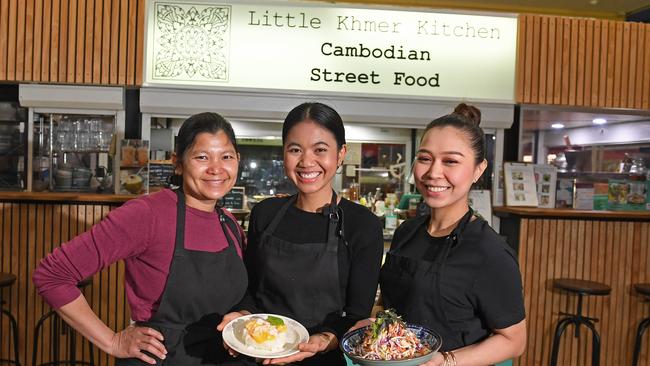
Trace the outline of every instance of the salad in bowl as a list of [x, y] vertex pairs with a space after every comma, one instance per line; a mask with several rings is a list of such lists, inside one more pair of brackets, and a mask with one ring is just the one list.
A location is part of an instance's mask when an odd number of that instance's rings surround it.
[[389, 309], [378, 313], [376, 318], [371, 325], [352, 331], [343, 336], [340, 346], [344, 353], [356, 364], [363, 366], [376, 366], [391, 365], [408, 366], [421, 364], [432, 358], [441, 347], [442, 341], [439, 335], [426, 327], [406, 323], [393, 310]]

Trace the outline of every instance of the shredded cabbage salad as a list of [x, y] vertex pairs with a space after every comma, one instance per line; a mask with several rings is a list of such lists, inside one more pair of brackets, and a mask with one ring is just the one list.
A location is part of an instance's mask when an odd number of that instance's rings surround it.
[[398, 360], [419, 357], [432, 351], [421, 342], [413, 332], [407, 328], [406, 324], [393, 310], [389, 309], [377, 314], [377, 318], [366, 331], [361, 340], [353, 350], [353, 355], [370, 360]]

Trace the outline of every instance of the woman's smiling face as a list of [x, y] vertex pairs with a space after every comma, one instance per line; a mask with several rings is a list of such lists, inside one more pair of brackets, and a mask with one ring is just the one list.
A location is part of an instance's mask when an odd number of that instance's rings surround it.
[[422, 139], [416, 158], [413, 170], [417, 188], [420, 192], [428, 206], [432, 208], [444, 208], [457, 205], [467, 205], [467, 197], [472, 184], [481, 176], [486, 166], [485, 162], [475, 165], [475, 155], [470, 144], [469, 138], [458, 128], [446, 126], [448, 127], [435, 127], [426, 132]]
[[336, 173], [337, 168], [343, 161], [345, 153], [345, 145], [339, 151], [335, 136], [329, 130], [310, 120], [305, 120], [293, 126], [286, 136], [284, 147], [284, 159], [285, 173], [294, 183], [300, 192], [304, 194], [321, 193], [331, 194], [331, 182]]
[[238, 171], [239, 156], [227, 134], [222, 131], [214, 133], [203, 132], [196, 135], [194, 142], [184, 153], [183, 161], [177, 164], [177, 173], [183, 175], [183, 188], [187, 198], [187, 204], [192, 207], [212, 212], [217, 201], [230, 191], [237, 179]]

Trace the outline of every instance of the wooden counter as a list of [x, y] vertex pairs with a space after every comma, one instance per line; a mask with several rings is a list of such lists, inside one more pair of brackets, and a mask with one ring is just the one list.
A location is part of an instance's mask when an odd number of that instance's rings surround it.
[[[601, 338], [601, 365], [630, 365], [636, 328], [641, 319], [650, 316], [650, 305], [634, 294], [632, 284], [642, 282], [650, 282], [650, 212], [638, 212], [587, 211], [509, 207], [494, 207], [494, 213], [501, 217], [501, 231], [517, 249], [523, 283], [528, 326], [528, 342], [526, 352], [514, 365], [547, 365], [549, 361], [552, 337], [561, 312], [576, 312], [576, 297], [552, 289], [553, 278], [568, 277], [595, 280], [612, 286], [612, 293], [606, 297], [589, 296], [585, 298], [584, 314], [600, 319], [596, 326]], [[591, 338], [586, 338], [588, 332], [582, 332], [579, 341], [574, 337], [570, 326], [563, 336], [558, 365], [591, 365]], [[650, 366], [650, 337], [645, 336], [639, 365]]]
[[530, 217], [544, 217], [567, 218], [582, 218], [603, 219], [626, 220], [645, 220], [650, 221], [650, 211], [609, 211], [587, 210], [563, 209], [535, 208], [529, 207], [498, 206], [493, 208], [495, 215], [502, 217], [506, 217], [510, 214], [519, 216]]
[[30, 201], [35, 202], [39, 201], [48, 202], [87, 202], [113, 204], [120, 204], [124, 202], [137, 197], [133, 195], [98, 194], [73, 192], [66, 193], [62, 192], [14, 192], [0, 191], [0, 201]]

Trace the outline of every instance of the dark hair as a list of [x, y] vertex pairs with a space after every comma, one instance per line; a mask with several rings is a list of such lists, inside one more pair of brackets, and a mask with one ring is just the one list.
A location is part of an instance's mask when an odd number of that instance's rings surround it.
[[176, 141], [176, 145], [175, 152], [178, 160], [182, 161], [186, 150], [194, 144], [197, 135], [205, 132], [213, 134], [223, 131], [226, 135], [234, 147], [235, 151], [239, 152], [234, 132], [229, 122], [224, 119], [221, 115], [213, 112], [206, 112], [197, 114], [191, 116], [184, 121], [179, 131]]
[[308, 120], [315, 122], [328, 130], [334, 135], [339, 149], [346, 143], [344, 126], [341, 117], [334, 109], [327, 105], [316, 102], [308, 102], [299, 105], [291, 110], [285, 119], [283, 124], [282, 135], [283, 145], [286, 141], [286, 138], [290, 130], [296, 125], [301, 122]]
[[423, 136], [430, 130], [434, 128], [453, 127], [465, 133], [470, 140], [470, 144], [475, 156], [475, 164], [478, 165], [485, 159], [485, 136], [483, 131], [479, 126], [481, 118], [481, 113], [479, 109], [473, 106], [468, 105], [464, 103], [460, 103], [452, 113], [438, 118], [430, 122], [426, 127]]
[[[205, 112], [192, 115], [183, 122], [176, 139], [175, 152], [178, 162], [182, 162], [185, 153], [194, 143], [198, 134], [206, 132], [213, 134], [223, 131], [226, 135], [237, 153], [239, 152], [234, 132], [229, 122], [224, 119], [221, 115], [213, 112]], [[183, 184], [182, 175], [174, 174], [167, 179], [168, 184], [179, 186]]]

